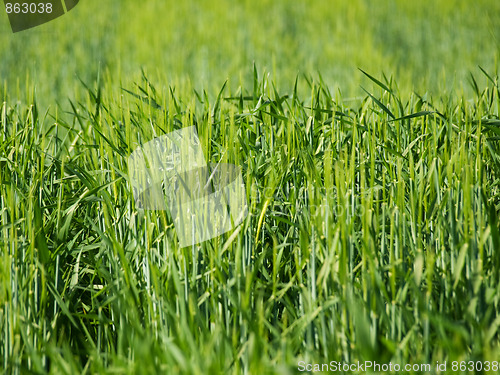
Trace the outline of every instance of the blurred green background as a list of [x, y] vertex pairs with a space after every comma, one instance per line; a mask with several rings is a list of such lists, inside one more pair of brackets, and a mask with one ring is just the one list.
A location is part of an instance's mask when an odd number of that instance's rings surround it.
[[151, 81], [162, 86], [187, 85], [213, 93], [228, 79], [230, 89], [250, 82], [254, 62], [260, 72], [268, 72], [282, 91], [291, 88], [298, 74], [317, 77], [319, 72], [329, 88], [340, 89], [344, 97], [363, 95], [359, 85], [364, 81], [358, 67], [378, 77], [384, 74], [394, 77], [402, 93], [414, 90], [436, 94], [463, 88], [466, 95], [471, 94], [467, 80], [470, 72], [479, 75], [478, 65], [490, 72], [496, 72], [500, 48], [500, 0], [450, 0], [413, 2], [392, 0], [284, 1], [259, 0], [245, 1], [216, 0], [179, 2], [159, 0], [141, 2], [129, 0], [82, 0], [78, 6], [67, 15], [37, 28], [14, 34], [10, 30], [6, 13], [0, 16], [0, 80], [7, 85], [11, 97], [35, 86], [40, 102], [50, 104], [78, 96], [83, 90], [76, 77], [88, 83], [95, 81], [98, 74], [114, 86], [129, 86], [140, 77], [143, 68]]

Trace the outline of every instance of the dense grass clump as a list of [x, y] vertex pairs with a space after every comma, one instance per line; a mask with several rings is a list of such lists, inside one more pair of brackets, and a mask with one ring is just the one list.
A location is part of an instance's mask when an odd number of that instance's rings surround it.
[[[381, 363], [432, 363], [456, 360], [500, 360], [500, 253], [499, 214], [500, 208], [500, 93], [497, 77], [489, 77], [488, 85], [481, 90], [472, 77], [474, 97], [471, 101], [454, 94], [437, 98], [415, 94], [402, 97], [391, 79], [378, 80], [365, 73], [366, 97], [347, 101], [322, 82], [306, 81], [311, 95], [301, 97], [295, 89], [284, 93], [270, 81], [254, 74], [253, 85], [231, 92], [224, 86], [216, 97], [187, 88], [155, 88], [147, 79], [119, 94], [106, 85], [88, 89], [88, 100], [40, 113], [33, 96], [16, 103], [3, 91], [0, 114], [0, 365], [8, 373], [220, 373], [295, 373], [300, 360], [319, 363], [375, 360]], [[137, 209], [127, 179], [127, 158], [137, 146], [175, 129], [195, 125], [208, 161], [233, 163], [242, 166], [250, 212], [242, 226], [220, 237], [189, 248], [178, 248], [175, 230], [168, 212]]]

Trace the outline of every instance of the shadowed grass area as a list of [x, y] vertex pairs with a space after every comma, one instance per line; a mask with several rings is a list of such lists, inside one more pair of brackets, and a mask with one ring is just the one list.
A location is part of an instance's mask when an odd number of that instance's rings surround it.
[[[497, 76], [481, 74], [489, 84], [479, 86], [471, 77], [473, 97], [470, 101], [456, 93], [437, 97], [401, 94], [392, 79], [379, 79], [361, 71], [366, 95], [358, 100], [345, 100], [320, 80], [299, 80], [295, 86], [307, 86], [309, 95], [285, 90], [254, 70], [251, 84], [234, 90], [225, 85], [215, 99], [186, 85], [156, 87], [146, 78], [120, 92], [106, 82], [87, 89], [87, 98], [69, 105], [69, 111], [40, 112], [30, 93], [22, 103], [11, 100], [8, 91], [2, 93], [0, 160], [0, 364], [9, 373], [281, 373], [295, 373], [300, 359], [310, 363], [373, 361], [381, 363], [432, 363], [459, 360], [499, 360], [499, 331], [500, 241], [498, 215], [500, 208], [500, 95]], [[175, 129], [195, 124], [207, 161], [233, 163], [242, 167], [250, 214], [237, 230], [193, 247], [178, 248], [175, 230], [168, 212], [137, 210], [127, 180], [127, 158], [137, 146]]]

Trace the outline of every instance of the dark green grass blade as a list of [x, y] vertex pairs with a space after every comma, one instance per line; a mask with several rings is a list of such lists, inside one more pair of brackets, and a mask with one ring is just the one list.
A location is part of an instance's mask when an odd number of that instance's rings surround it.
[[361, 87], [378, 106], [393, 119], [395, 119], [395, 117], [393, 113], [382, 103], [370, 93], [365, 89], [362, 87]]

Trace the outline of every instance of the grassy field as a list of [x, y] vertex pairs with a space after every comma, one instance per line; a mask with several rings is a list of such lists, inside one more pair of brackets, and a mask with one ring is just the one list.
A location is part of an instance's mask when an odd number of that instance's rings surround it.
[[[6, 16], [0, 25], [0, 247], [0, 369], [7, 374], [159, 374], [293, 374], [301, 371], [301, 364], [372, 361], [382, 364], [432, 364], [447, 362], [447, 373], [460, 373], [452, 368], [453, 361], [488, 361], [491, 373], [497, 373], [500, 360], [500, 92], [498, 76], [500, 3], [495, 1], [424, 1], [418, 5], [396, 1], [286, 2], [270, 1], [144, 2], [87, 0], [60, 19], [20, 34], [10, 34]], [[241, 165], [250, 213], [236, 230], [195, 246], [180, 248], [170, 212], [136, 208], [129, 181], [127, 159], [136, 147], [173, 130], [195, 125], [208, 162]]]
[[[500, 43], [500, 4], [493, 0], [448, 0], [412, 2], [392, 0], [371, 1], [363, 0], [340, 0], [331, 5], [328, 1], [212, 0], [203, 2], [188, 0], [182, 2], [150, 0], [140, 6], [133, 0], [84, 0], [66, 16], [43, 26], [13, 35], [10, 31], [5, 14], [0, 25], [0, 84], [7, 83], [11, 97], [24, 99], [25, 87], [36, 87], [39, 101], [46, 105], [67, 104], [67, 98], [85, 96], [76, 77], [80, 77], [86, 82], [95, 82], [99, 71], [113, 82], [113, 86], [131, 85], [141, 78], [141, 67], [147, 72], [149, 79], [159, 87], [188, 83], [200, 90], [204, 88], [211, 94], [216, 94], [226, 79], [234, 92], [240, 84], [252, 85], [253, 63], [262, 71], [270, 72], [276, 85], [286, 92], [291, 90], [297, 75], [317, 76], [319, 71], [327, 85], [335, 91], [340, 89], [346, 97], [359, 97], [363, 77], [357, 67], [378, 76], [383, 73], [396, 77], [402, 94], [409, 94], [414, 90], [440, 95], [464, 89], [469, 97], [473, 93], [467, 80], [470, 72], [478, 73], [478, 64], [491, 73], [495, 71]], [[309, 96], [308, 86], [301, 83], [299, 90]]]

